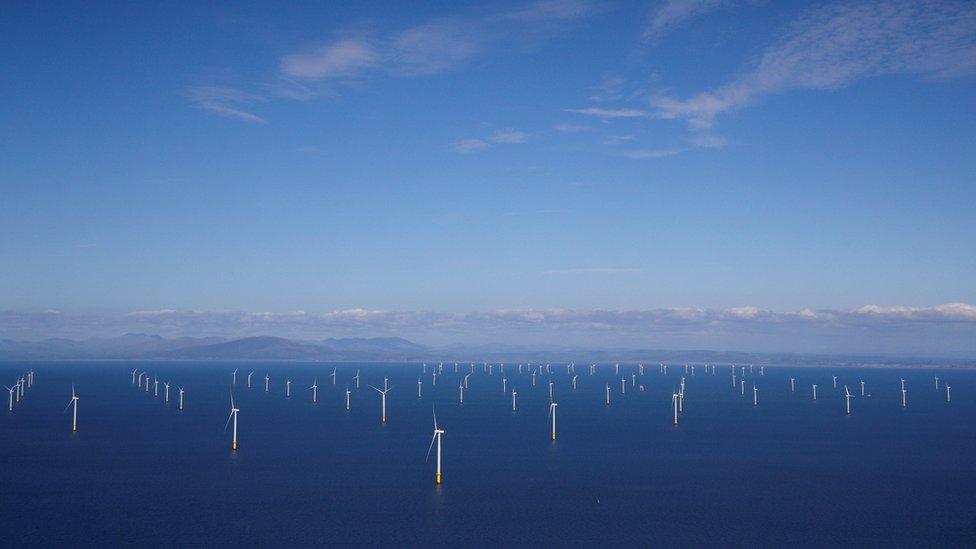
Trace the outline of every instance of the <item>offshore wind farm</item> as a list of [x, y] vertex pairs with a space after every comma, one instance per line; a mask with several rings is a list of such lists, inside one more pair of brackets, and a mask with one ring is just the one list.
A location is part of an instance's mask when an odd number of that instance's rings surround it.
[[[757, 544], [773, 539], [800, 546], [830, 543], [965, 546], [976, 534], [970, 514], [955, 512], [976, 505], [976, 479], [969, 472], [976, 441], [976, 370], [803, 368], [772, 364], [759, 367], [726, 364], [624, 364], [440, 363], [332, 364], [276, 362], [247, 364], [279, 389], [249, 388], [232, 363], [146, 362], [134, 372], [120, 363], [39, 363], [24, 372], [2, 364], [0, 375], [25, 379], [23, 397], [0, 423], [0, 461], [18, 473], [4, 480], [3, 514], [39, 545], [71, 539], [138, 545], [189, 544], [208, 536], [219, 545], [413, 542], [436, 530], [432, 545], [597, 543], [602, 537], [641, 545]], [[334, 372], [339, 383], [319, 386], [317, 398], [286, 391], [286, 378], [316, 388], [316, 379]], [[153, 378], [181, 386], [179, 403], [145, 390]], [[393, 390], [420, 376], [422, 381], [440, 377], [421, 393]], [[792, 384], [828, 386], [816, 399], [790, 388]], [[630, 387], [608, 398], [619, 372]], [[848, 390], [863, 379], [872, 388], [862, 396]], [[965, 396], [949, 401], [949, 382]], [[940, 516], [939, 521], [917, 521], [918, 516]], [[466, 389], [463, 403], [453, 385]]]

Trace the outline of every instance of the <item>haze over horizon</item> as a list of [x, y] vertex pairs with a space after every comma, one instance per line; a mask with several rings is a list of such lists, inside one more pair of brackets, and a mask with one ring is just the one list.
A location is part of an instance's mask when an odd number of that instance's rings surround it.
[[645, 3], [545, 0], [533, 2], [302, 6], [236, 5], [8, 4], [0, 18], [0, 95], [0, 340], [107, 337], [138, 331], [170, 337], [273, 335], [292, 338], [400, 336], [429, 345], [460, 343], [797, 352], [976, 355], [976, 138], [976, 4], [950, 0], [782, 3], [759, 0], [669, 0]]

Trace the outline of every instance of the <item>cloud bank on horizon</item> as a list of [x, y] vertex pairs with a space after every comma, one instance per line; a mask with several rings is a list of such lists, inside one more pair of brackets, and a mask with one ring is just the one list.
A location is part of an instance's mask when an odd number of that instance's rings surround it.
[[32, 340], [54, 337], [77, 338], [116, 336], [133, 331], [169, 337], [238, 336], [270, 335], [300, 339], [320, 339], [328, 337], [359, 337], [400, 336], [430, 345], [467, 344], [508, 344], [605, 348], [711, 349], [731, 351], [904, 354], [940, 356], [951, 354], [976, 356], [976, 306], [964, 303], [951, 303], [930, 307], [886, 307], [871, 305], [852, 310], [806, 310], [777, 312], [750, 306], [717, 310], [686, 308], [623, 310], [572, 310], [568, 309], [504, 310], [461, 313], [351, 309], [323, 313], [166, 310], [139, 311], [116, 315], [75, 315], [52, 311], [29, 313], [0, 311], [0, 338]]

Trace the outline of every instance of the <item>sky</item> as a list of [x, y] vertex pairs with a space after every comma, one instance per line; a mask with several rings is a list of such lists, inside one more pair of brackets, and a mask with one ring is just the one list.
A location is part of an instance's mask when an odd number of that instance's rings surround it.
[[144, 331], [174, 335], [409, 335], [427, 343], [502, 342], [741, 349], [976, 354], [976, 58], [976, 4], [964, 1], [777, 2], [756, 0], [666, 0], [646, 2], [539, 1], [532, 2], [255, 3], [4, 3], [0, 25], [0, 338], [29, 339]]

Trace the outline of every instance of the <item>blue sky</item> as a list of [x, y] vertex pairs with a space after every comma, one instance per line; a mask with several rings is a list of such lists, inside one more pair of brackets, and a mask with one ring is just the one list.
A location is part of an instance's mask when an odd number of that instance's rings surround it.
[[[522, 3], [407, 2], [284, 7], [273, 4], [7, 4], [0, 18], [0, 192], [0, 309], [19, 314], [52, 310], [79, 317], [165, 310], [325, 315], [346, 311], [456, 314], [493, 311], [643, 311], [670, 310], [855, 311], [867, 305], [933, 313], [940, 304], [976, 302], [976, 222], [971, 212], [976, 201], [976, 8], [968, 1], [803, 3], [719, 0], [602, 3], [554, 0]], [[45, 336], [43, 327], [25, 331], [0, 322], [0, 336]], [[976, 322], [976, 308], [955, 308], [951, 321]], [[474, 328], [451, 338], [475, 341], [481, 334]], [[363, 332], [396, 332], [396, 326], [366, 326]], [[648, 344], [640, 333], [619, 344]], [[559, 332], [536, 339], [562, 343]]]

